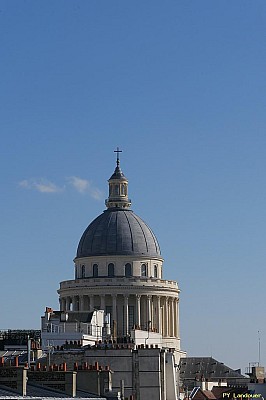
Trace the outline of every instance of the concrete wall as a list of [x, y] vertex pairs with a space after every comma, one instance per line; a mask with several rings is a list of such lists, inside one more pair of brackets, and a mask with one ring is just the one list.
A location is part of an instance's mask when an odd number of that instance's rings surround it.
[[137, 330], [131, 330], [130, 336], [133, 341], [137, 346], [143, 344], [147, 345], [154, 344], [152, 345], [157, 345], [160, 347], [162, 347], [162, 335], [159, 333], [148, 331], [141, 330], [135, 329]]
[[111, 371], [109, 370], [91, 370], [81, 369], [83, 370], [78, 369], [77, 374], [77, 386], [78, 390], [82, 390], [90, 392], [99, 395], [105, 395], [105, 393], [112, 390], [112, 386]]
[[173, 353], [170, 353], [170, 352], [165, 354], [166, 360], [165, 368], [166, 376], [167, 387], [166, 388], [166, 394], [167, 400], [176, 400], [177, 398], [176, 376], [175, 362]]
[[[134, 400], [146, 400], [152, 397], [152, 400], [171, 400], [171, 397], [168, 399], [167, 394], [173, 396], [176, 386], [174, 370], [174, 358], [172, 354], [167, 361], [165, 357], [166, 351], [158, 348], [139, 348], [135, 350], [129, 349], [107, 349], [94, 349], [85, 350], [84, 352], [55, 352], [51, 357], [52, 362], [58, 364], [66, 361], [68, 368], [73, 368], [74, 363], [77, 362], [80, 364], [85, 362], [89, 365], [93, 365], [98, 362], [102, 367], [109, 366], [114, 373], [112, 376], [112, 384], [113, 390], [120, 391], [121, 379], [124, 383], [125, 397], [129, 397], [134, 394]], [[166, 361], [173, 364], [166, 370]]]

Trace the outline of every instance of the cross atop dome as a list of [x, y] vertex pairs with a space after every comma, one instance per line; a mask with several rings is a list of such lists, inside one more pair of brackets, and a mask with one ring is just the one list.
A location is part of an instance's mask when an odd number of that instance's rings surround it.
[[120, 163], [119, 154], [120, 153], [122, 153], [122, 151], [121, 149], [120, 151], [118, 146], [116, 150], [113, 151], [116, 153], [117, 153], [117, 165], [118, 167]]

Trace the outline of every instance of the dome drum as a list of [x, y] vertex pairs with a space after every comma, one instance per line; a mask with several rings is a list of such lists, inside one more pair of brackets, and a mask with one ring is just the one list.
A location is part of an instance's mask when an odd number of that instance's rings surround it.
[[[138, 259], [134, 260], [130, 257], [94, 257], [92, 258], [86, 258], [76, 259], [75, 270], [75, 277], [78, 279], [82, 278], [107, 277], [137, 277], [162, 278], [162, 259], [149, 259], [143, 258], [142, 260]], [[115, 266], [112, 274], [110, 270], [110, 265]]]

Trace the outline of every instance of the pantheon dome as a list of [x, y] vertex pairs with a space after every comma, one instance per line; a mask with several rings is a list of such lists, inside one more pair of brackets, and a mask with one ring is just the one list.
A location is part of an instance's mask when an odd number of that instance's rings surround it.
[[148, 225], [130, 209], [131, 202], [128, 198], [128, 181], [121, 170], [119, 158], [117, 158], [117, 164], [114, 172], [108, 181], [109, 185], [109, 197], [106, 201], [107, 210], [97, 217], [87, 228], [83, 234], [79, 243], [77, 251], [77, 258], [84, 257], [99, 256], [120, 255], [152, 257], [161, 257], [160, 248], [157, 240], [154, 234]]
[[121, 169], [119, 157], [117, 156], [115, 171], [108, 181], [109, 189], [109, 196], [105, 202], [107, 209], [90, 223], [84, 232], [79, 242], [76, 256], [74, 260], [75, 275], [74, 279], [61, 282], [58, 292], [61, 311], [90, 311], [99, 309], [110, 315], [112, 337], [130, 336], [137, 332], [147, 331], [161, 335], [163, 344], [176, 349], [180, 349], [179, 328], [179, 289], [176, 280], [163, 280], [163, 260], [158, 242], [150, 227], [130, 209], [131, 202], [128, 196], [128, 181]]
[[160, 250], [158, 242], [154, 234], [147, 224], [131, 210], [117, 209], [108, 209], [95, 219], [88, 227], [83, 234], [79, 243], [77, 253], [77, 257], [101, 256], [116, 255], [123, 255], [146, 256], [156, 257], [160, 256]]

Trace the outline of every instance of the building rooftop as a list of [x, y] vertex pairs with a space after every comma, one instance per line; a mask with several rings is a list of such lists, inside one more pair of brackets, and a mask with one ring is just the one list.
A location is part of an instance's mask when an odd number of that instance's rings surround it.
[[180, 378], [183, 382], [183, 386], [192, 387], [194, 386], [195, 381], [207, 380], [212, 381], [226, 381], [232, 384], [238, 383], [240, 385], [245, 384], [250, 380], [239, 372], [241, 370], [234, 370], [213, 358], [211, 357], [188, 357], [186, 358], [181, 358], [179, 366], [180, 370]]

